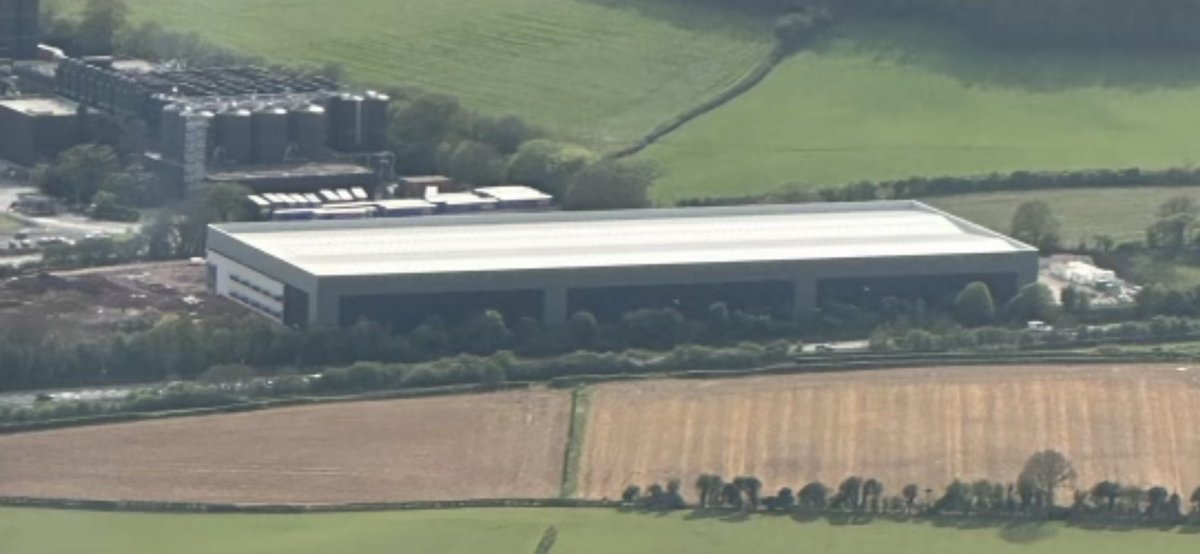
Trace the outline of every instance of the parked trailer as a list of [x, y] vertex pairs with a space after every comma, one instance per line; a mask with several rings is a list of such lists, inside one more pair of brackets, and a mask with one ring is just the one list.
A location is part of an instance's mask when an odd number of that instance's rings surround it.
[[426, 196], [426, 200], [436, 205], [439, 213], [468, 213], [481, 211], [494, 210], [498, 202], [494, 199], [482, 197], [472, 193], [434, 193]]
[[478, 188], [473, 191], [482, 196], [493, 199], [499, 202], [498, 209], [529, 210], [538, 210], [552, 207], [553, 197], [538, 190], [527, 186], [508, 185], [504, 186]]
[[314, 218], [320, 220], [335, 220], [358, 219], [365, 219], [373, 217], [378, 208], [373, 206], [369, 207], [347, 207], [339, 206], [335, 208], [330, 207], [314, 210]]
[[437, 207], [429, 202], [417, 199], [396, 199], [394, 200], [382, 200], [374, 203], [380, 208], [379, 217], [409, 217], [435, 214]]
[[272, 215], [272, 220], [279, 221], [301, 221], [315, 219], [315, 209], [285, 209], [283, 210], [276, 210]]

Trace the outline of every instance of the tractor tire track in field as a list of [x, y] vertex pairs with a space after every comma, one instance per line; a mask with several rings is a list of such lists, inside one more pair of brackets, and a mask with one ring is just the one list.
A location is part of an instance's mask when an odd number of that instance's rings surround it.
[[522, 391], [477, 395], [344, 403], [17, 434], [0, 437], [0, 495], [91, 499], [265, 504], [383, 502], [499, 498], [550, 498], [559, 494], [571, 408], [568, 393], [557, 391]]
[[1200, 467], [1192, 462], [1200, 457], [1200, 367], [1185, 371], [1162, 365], [1030, 366], [905, 369], [858, 373], [768, 377], [718, 381], [643, 381], [595, 386], [592, 390], [590, 430], [584, 442], [577, 495], [584, 498], [615, 498], [627, 484], [643, 485], [679, 478], [688, 488], [701, 473], [716, 473], [728, 478], [750, 474], [763, 480], [765, 494], [785, 486], [796, 489], [815, 479], [832, 486], [851, 475], [880, 478], [893, 494], [909, 482], [937, 490], [954, 479], [1013, 481], [1032, 452], [1050, 448], [1060, 450], [1073, 461], [1079, 476], [1077, 485], [1085, 488], [1105, 478], [1142, 486], [1161, 485], [1187, 496], [1200, 482]]

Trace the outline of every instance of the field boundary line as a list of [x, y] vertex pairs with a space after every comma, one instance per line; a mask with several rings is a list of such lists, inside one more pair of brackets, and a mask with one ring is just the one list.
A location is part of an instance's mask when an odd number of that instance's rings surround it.
[[546, 529], [536, 549], [534, 554], [549, 554], [557, 541], [558, 531], [556, 527], [552, 525]]
[[760, 83], [789, 55], [790, 51], [776, 40], [774, 45], [769, 52], [745, 73], [730, 85], [712, 97], [664, 122], [660, 123], [634, 143], [604, 156], [610, 159], [621, 159], [637, 154], [655, 143], [659, 140], [694, 120], [722, 106], [754, 88]]
[[559, 497], [563, 499], [571, 499], [577, 491], [577, 485], [588, 419], [590, 414], [590, 390], [586, 385], [577, 387], [572, 392], [569, 427], [564, 456], [564, 462]]
[[1047, 364], [1096, 365], [1123, 363], [1164, 363], [1197, 361], [1197, 356], [1166, 352], [1161, 353], [1141, 352], [1118, 355], [1094, 355], [1049, 351], [1034, 351], [1025, 353], [969, 354], [945, 353], [840, 355], [796, 358], [788, 362], [748, 368], [680, 370], [655, 370], [639, 373], [592, 374], [556, 377], [545, 381], [509, 382], [498, 387], [487, 387], [476, 383], [416, 389], [387, 390], [348, 395], [295, 397], [252, 400], [208, 407], [150, 412], [135, 412], [11, 423], [0, 423], [0, 435], [99, 425], [238, 413], [278, 408], [308, 406], [349, 402], [361, 402], [476, 394], [488, 394], [493, 392], [535, 389], [539, 387], [564, 388], [611, 382], [664, 379], [721, 379], [776, 375], [799, 375], [925, 367], [933, 369], [946, 366]]
[[290, 514], [368, 512], [434, 510], [472, 508], [617, 508], [622, 506], [621, 502], [612, 500], [595, 500], [548, 498], [515, 498], [356, 503], [322, 504], [255, 504], [118, 500], [97, 500], [64, 498], [8, 497], [0, 496], [0, 507], [141, 513], [219, 514], [224, 513], [259, 514]]
[[142, 412], [126, 412], [70, 418], [51, 419], [14, 423], [0, 423], [0, 435], [94, 425], [138, 422], [173, 418], [228, 414], [279, 408], [351, 402], [381, 401], [458, 395], [481, 394], [511, 390], [525, 390], [537, 383], [531, 382], [514, 382], [490, 387], [475, 383], [411, 389], [395, 389], [353, 394], [344, 394], [325, 396], [307, 396], [258, 399], [204, 407]]

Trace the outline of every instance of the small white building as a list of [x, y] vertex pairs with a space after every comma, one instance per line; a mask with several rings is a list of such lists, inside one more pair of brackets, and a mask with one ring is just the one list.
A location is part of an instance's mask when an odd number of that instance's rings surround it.
[[1092, 287], [1115, 283], [1117, 279], [1115, 272], [1097, 267], [1084, 261], [1072, 260], [1064, 263], [1051, 265], [1051, 274], [1058, 278], [1073, 284]]

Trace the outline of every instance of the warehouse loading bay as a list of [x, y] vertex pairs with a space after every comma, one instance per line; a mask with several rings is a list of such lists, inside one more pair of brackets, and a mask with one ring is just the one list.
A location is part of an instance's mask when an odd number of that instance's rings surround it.
[[[269, 291], [271, 296], [283, 296], [283, 285], [257, 281], [252, 272], [244, 272], [240, 283], [224, 282], [224, 295], [210, 293], [211, 270], [204, 259], [65, 272], [37, 273], [0, 280], [0, 326], [52, 324], [67, 335], [87, 337], [138, 321], [150, 325], [168, 313], [195, 319], [217, 318], [226, 315], [250, 315], [283, 322], [282, 305], [267, 311], [265, 299], [258, 307], [249, 304], [253, 288]], [[685, 311], [719, 296], [734, 302], [794, 303], [794, 289], [787, 283], [762, 279], [733, 285], [704, 284], [676, 287], [582, 290], [567, 299], [575, 308], [585, 303], [599, 314], [617, 318], [619, 310], [661, 299]], [[1130, 302], [1139, 288], [1108, 271], [1097, 268], [1086, 258], [1058, 257], [1039, 259], [1038, 280], [1058, 290], [1070, 284], [1093, 295], [1093, 303]], [[508, 307], [509, 315], [520, 314], [541, 319], [546, 307], [541, 296], [518, 291], [474, 297], [469, 303], [446, 302], [446, 297], [424, 296], [425, 307], [414, 313], [450, 316], [463, 309]], [[408, 302], [411, 309], [413, 299], [393, 299], [386, 302], [349, 298], [344, 305], [347, 309], [331, 316], [330, 324], [353, 324], [355, 318], [403, 313], [395, 302]], [[456, 216], [462, 218], [537, 217], [526, 215]], [[241, 289], [241, 299], [229, 296], [230, 288]], [[368, 225], [381, 222], [335, 222], [339, 224]], [[929, 279], [916, 279], [916, 283], [937, 284]], [[961, 284], [955, 283], [940, 283], [946, 288]], [[836, 294], [836, 288], [827, 288], [827, 294]], [[336, 236], [325, 236], [325, 240], [336, 240]], [[309, 236], [325, 235], [319, 231]]]
[[208, 244], [208, 280], [214, 290], [267, 316], [294, 327], [351, 325], [365, 318], [407, 330], [433, 316], [456, 319], [494, 308], [513, 321], [527, 317], [548, 323], [563, 322], [573, 312], [586, 310], [607, 321], [639, 308], [672, 307], [691, 317], [719, 300], [732, 308], [780, 314], [808, 315], [826, 299], [849, 304], [894, 297], [940, 300], [974, 281], [984, 281], [1001, 303], [1038, 277], [1036, 249], [915, 201], [884, 201], [841, 204], [454, 216], [393, 220], [218, 224], [210, 228]]

